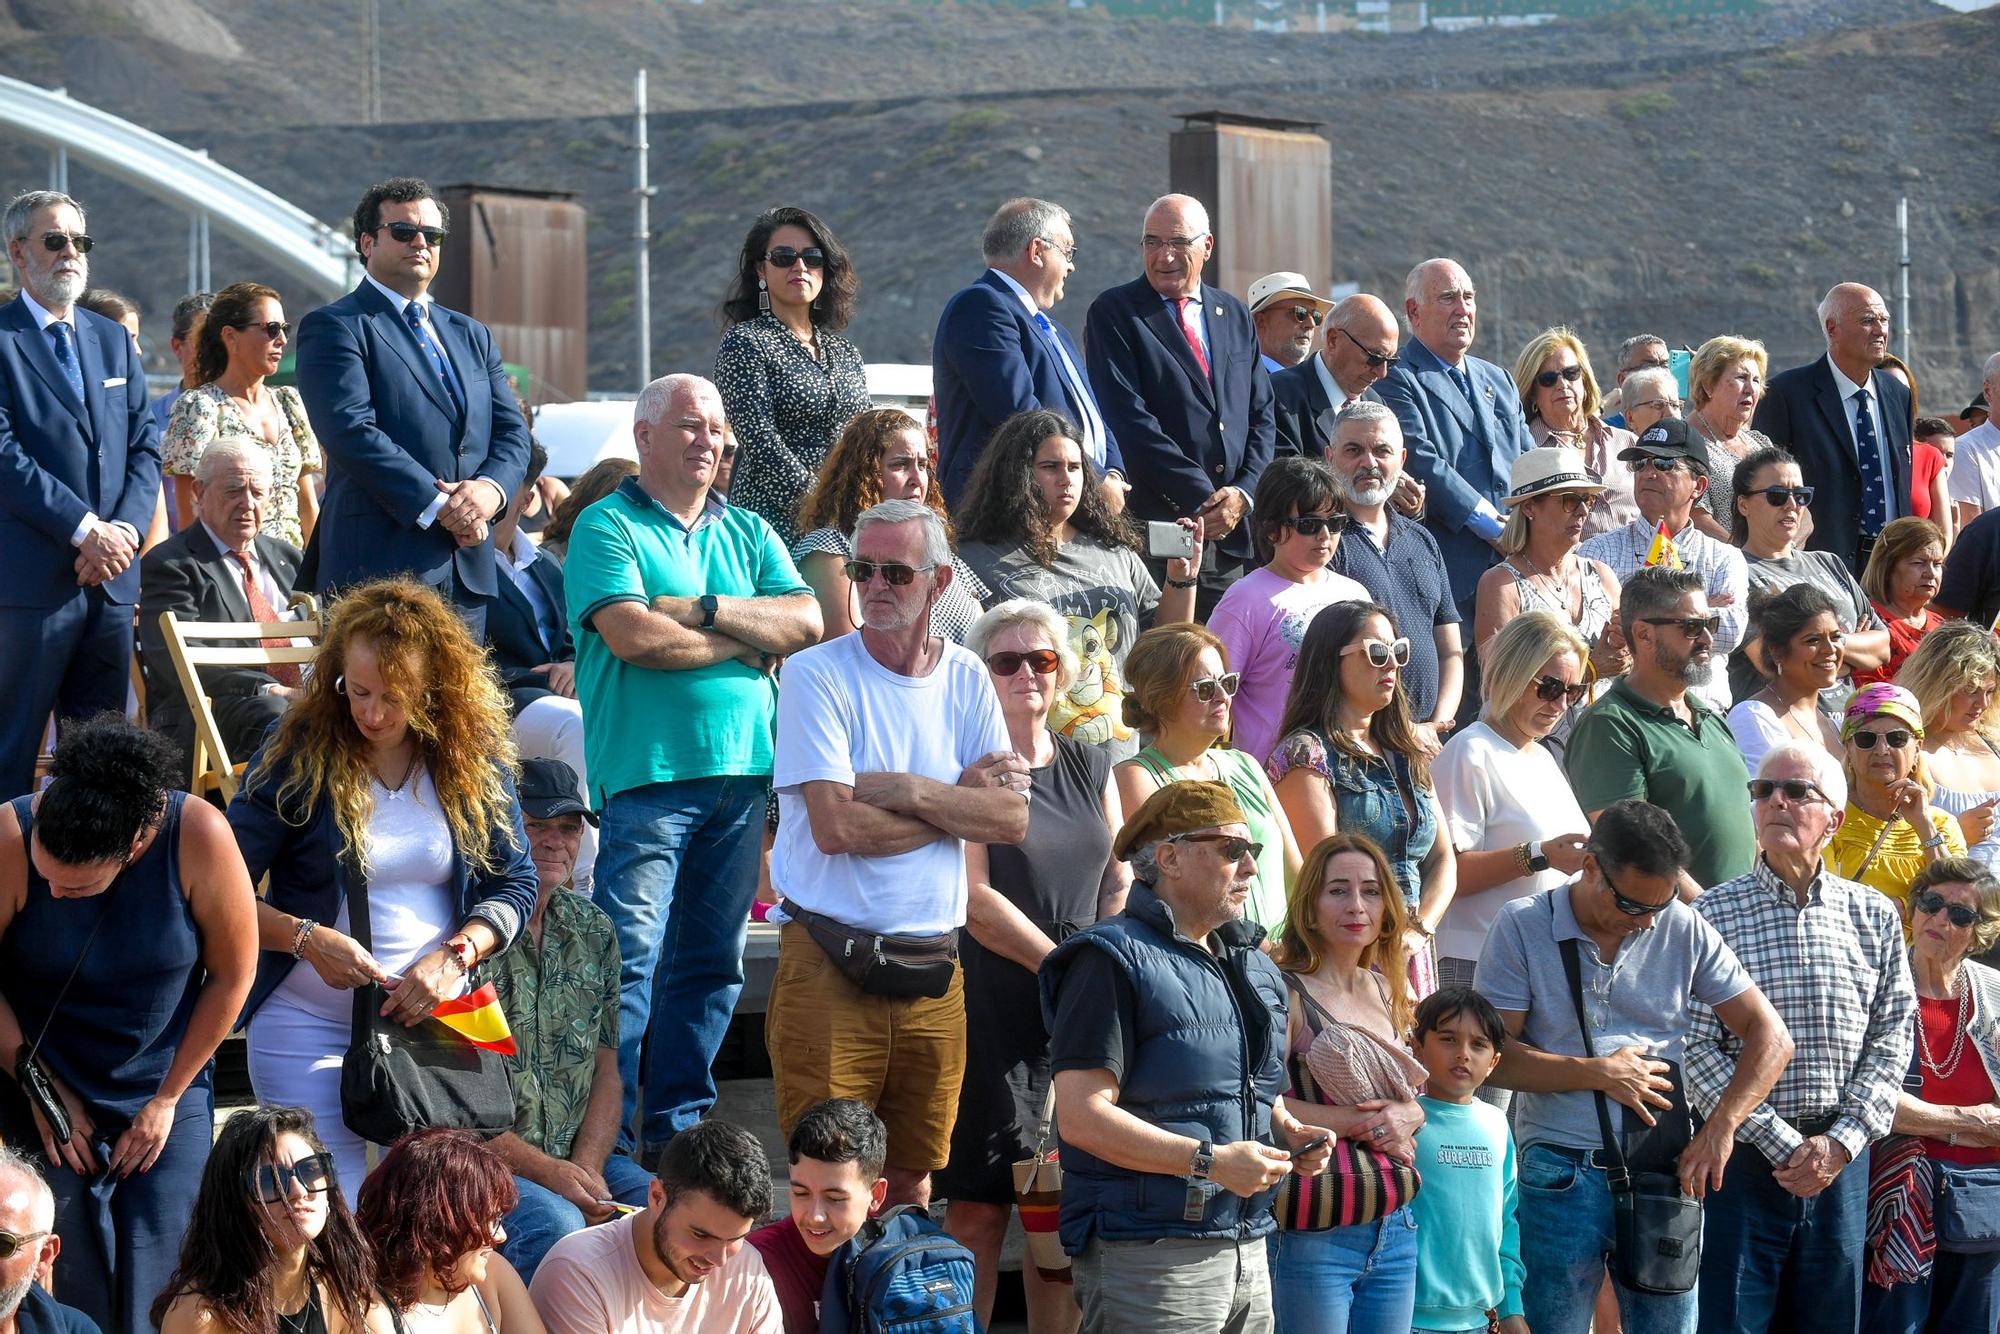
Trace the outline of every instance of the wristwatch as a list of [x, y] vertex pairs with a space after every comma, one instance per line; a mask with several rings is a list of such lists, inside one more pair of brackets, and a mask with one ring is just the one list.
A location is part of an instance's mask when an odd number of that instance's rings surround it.
[[1212, 1170], [1215, 1154], [1213, 1143], [1204, 1139], [1198, 1145], [1192, 1157], [1189, 1174], [1193, 1179], [1208, 1180]]
[[1534, 841], [1528, 844], [1528, 867], [1531, 873], [1537, 873], [1548, 870], [1550, 866], [1550, 862], [1543, 849], [1541, 841]]
[[696, 601], [702, 612], [701, 629], [710, 630], [714, 628], [716, 615], [719, 603], [717, 597], [711, 594], [703, 594]]

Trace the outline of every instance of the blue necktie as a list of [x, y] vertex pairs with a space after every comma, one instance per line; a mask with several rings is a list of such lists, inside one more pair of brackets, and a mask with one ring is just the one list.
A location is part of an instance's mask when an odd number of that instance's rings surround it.
[[1861, 480], [1862, 528], [1864, 535], [1877, 536], [1888, 521], [1884, 500], [1884, 482], [1877, 439], [1869, 407], [1870, 395], [1868, 390], [1862, 388], [1852, 397], [1857, 410], [1854, 425], [1859, 476]]
[[1093, 460], [1101, 469], [1106, 459], [1105, 430], [1093, 398], [1070, 359], [1052, 323], [1043, 312], [1037, 311], [1030, 318], [1049, 347], [1056, 361], [1059, 373], [1073, 402], [1078, 405], [1081, 425], [1087, 437], [1085, 441]]
[[66, 322], [56, 322], [46, 327], [54, 342], [54, 356], [79, 404], [85, 403], [83, 376], [72, 339], [72, 330]]
[[430, 333], [419, 302], [412, 300], [405, 306], [405, 316], [418, 341], [429, 357], [433, 366], [455, 407], [462, 413], [464, 409], [464, 402], [449, 361]]

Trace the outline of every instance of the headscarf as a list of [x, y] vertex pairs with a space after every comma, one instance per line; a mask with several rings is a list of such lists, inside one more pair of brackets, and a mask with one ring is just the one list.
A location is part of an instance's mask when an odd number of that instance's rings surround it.
[[1872, 717], [1887, 716], [1902, 722], [1921, 740], [1925, 735], [1921, 705], [1915, 695], [1905, 688], [1886, 682], [1869, 685], [1855, 692], [1845, 709], [1841, 733], [1842, 741], [1849, 739]]

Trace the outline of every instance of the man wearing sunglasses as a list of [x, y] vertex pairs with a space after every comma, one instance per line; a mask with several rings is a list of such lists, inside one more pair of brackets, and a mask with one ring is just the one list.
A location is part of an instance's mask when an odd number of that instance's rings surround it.
[[528, 431], [490, 329], [461, 313], [438, 306], [430, 296], [449, 225], [442, 203], [421, 179], [398, 178], [369, 187], [354, 212], [353, 231], [364, 278], [351, 293], [304, 316], [295, 341], [298, 386], [312, 425], [329, 459], [327, 491], [307, 555], [314, 589], [322, 593], [383, 576], [407, 574], [439, 590], [479, 637], [499, 579], [488, 526], [522, 483], [528, 459]]
[[[1657, 806], [1627, 799], [1600, 812], [1578, 877], [1566, 886], [1512, 901], [1502, 909], [1478, 964], [1476, 986], [1500, 1011], [1508, 1038], [1491, 1083], [1519, 1091], [1513, 1105], [1520, 1153], [1518, 1206], [1527, 1322], [1537, 1334], [1586, 1334], [1612, 1242], [1610, 1168], [1599, 1102], [1630, 1170], [1673, 1174], [1684, 1192], [1699, 1198], [1735, 1177], [1730, 1154], [1736, 1129], [1767, 1094], [1792, 1051], [1784, 1023], [1714, 927], [1678, 900], [1689, 849], [1675, 820]], [[1682, 1070], [1691, 1038], [1690, 1005], [1706, 1006], [1739, 1053], [1698, 1131], [1692, 1122]], [[1654, 1334], [1693, 1334], [1697, 1326], [1697, 1295], [1644, 1293], [1613, 1279], [1626, 1329]], [[1573, 952], [1588, 1032], [1581, 1030], [1566, 954]]]
[[1317, 332], [1333, 302], [1314, 293], [1311, 283], [1300, 273], [1283, 271], [1267, 274], [1252, 283], [1246, 295], [1265, 369], [1274, 376], [1284, 369], [1304, 363], [1311, 355]]
[[[1748, 1150], [1736, 1158], [1706, 1217], [1700, 1286], [1702, 1328], [1749, 1332], [1858, 1328], [1869, 1209], [1869, 1145], [1890, 1133], [1911, 1064], [1918, 1006], [1901, 924], [1894, 901], [1868, 887], [1833, 874], [1822, 856], [1846, 809], [1847, 786], [1840, 764], [1821, 745], [1788, 740], [1767, 751], [1750, 786], [1759, 856], [1751, 872], [1710, 889], [1694, 905], [1768, 994], [1799, 1045], [1779, 1079], [1736, 1125], [1735, 1138]], [[1695, 1005], [1686, 1066], [1691, 1101], [1712, 1118], [1749, 1060], [1708, 1007]]]
[[0, 1334], [100, 1334], [98, 1325], [81, 1312], [56, 1302], [42, 1287], [61, 1249], [61, 1241], [54, 1231], [56, 1215], [54, 1198], [35, 1163], [10, 1147], [0, 1146]]
[[88, 284], [90, 238], [81, 206], [65, 194], [35, 190], [15, 196], [0, 222], [20, 293], [0, 308], [0, 559], [0, 687], [7, 704], [0, 716], [0, 789], [13, 793], [30, 791], [42, 739], [52, 711], [63, 721], [124, 708], [133, 644], [133, 607], [141, 588], [136, 556], [160, 495], [160, 432], [145, 404], [145, 377], [126, 329], [76, 305]]
[[1338, 413], [1356, 401], [1383, 401], [1373, 388], [1398, 362], [1398, 326], [1393, 312], [1378, 297], [1358, 293], [1336, 304], [1326, 318], [1326, 337], [1317, 355], [1272, 376], [1279, 451], [1321, 458], [1331, 452]]

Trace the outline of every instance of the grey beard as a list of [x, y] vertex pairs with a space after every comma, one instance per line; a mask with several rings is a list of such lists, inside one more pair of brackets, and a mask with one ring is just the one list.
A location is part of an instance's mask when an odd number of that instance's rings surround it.
[[64, 306], [73, 305], [88, 288], [88, 275], [87, 270], [79, 275], [51, 276], [48, 282], [48, 296], [54, 303]]
[[1374, 485], [1358, 484], [1343, 478], [1340, 487], [1349, 503], [1373, 507], [1385, 504], [1394, 489], [1396, 479], [1387, 479]]
[[1685, 665], [1680, 674], [1683, 685], [1699, 687], [1707, 686], [1713, 677], [1714, 663], [1712, 655], [1709, 661], [1702, 663], [1697, 663], [1691, 660]]
[[14, 1317], [34, 1279], [33, 1267], [31, 1266], [18, 1282], [10, 1288], [0, 1292], [0, 1321], [8, 1320]]

